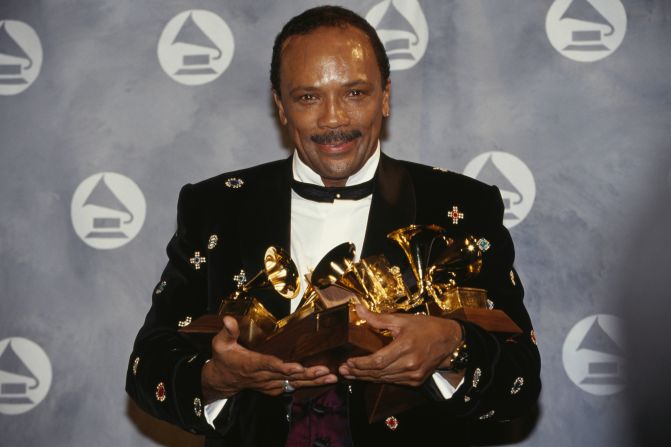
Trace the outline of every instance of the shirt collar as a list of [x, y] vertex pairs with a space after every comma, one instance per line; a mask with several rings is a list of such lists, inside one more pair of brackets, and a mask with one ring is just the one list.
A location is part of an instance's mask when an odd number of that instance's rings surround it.
[[[379, 139], [376, 149], [372, 156], [367, 160], [360, 170], [349, 177], [346, 181], [346, 186], [357, 185], [372, 179], [375, 175], [381, 154]], [[301, 182], [324, 186], [321, 176], [302, 161], [298, 155], [295, 149], [292, 164], [293, 179]]]

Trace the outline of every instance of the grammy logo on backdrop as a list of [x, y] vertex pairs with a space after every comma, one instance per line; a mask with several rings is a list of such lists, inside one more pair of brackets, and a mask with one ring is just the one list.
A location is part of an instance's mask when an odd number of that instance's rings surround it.
[[590, 3], [586, 0], [578, 0], [571, 3], [568, 9], [565, 11], [560, 20], [571, 19], [581, 21], [593, 25], [593, 29], [577, 30], [572, 31], [571, 36], [571, 43], [564, 47], [564, 51], [597, 51], [610, 50], [607, 46], [603, 44], [602, 36], [611, 36], [615, 30], [612, 24]]
[[103, 172], [91, 176], [86, 179], [78, 186], [73, 195], [71, 206], [71, 218], [76, 233], [87, 245], [99, 249], [114, 249], [126, 244], [138, 234], [143, 224], [146, 213], [146, 202], [142, 192], [133, 180], [123, 175], [111, 172]]
[[211, 60], [217, 60], [221, 58], [222, 52], [218, 47], [203, 31], [193, 20], [193, 14], [189, 13], [188, 17], [173, 40], [172, 45], [180, 43], [191, 45], [196, 52], [182, 55], [182, 65], [175, 73], [175, 75], [214, 74], [218, 73], [211, 67]]
[[536, 188], [534, 177], [528, 166], [520, 159], [514, 155], [503, 151], [492, 151], [478, 155], [468, 163], [463, 172], [466, 175], [488, 184], [498, 186], [505, 208], [503, 223], [507, 228], [511, 228], [523, 221], [529, 213], [535, 200]]
[[422, 58], [427, 48], [429, 36], [427, 23], [419, 2], [415, 0], [385, 0], [374, 6], [368, 13], [366, 18], [375, 28], [380, 39], [384, 45], [390, 62], [390, 70], [401, 70], [411, 68]]
[[24, 70], [28, 70], [33, 64], [32, 59], [8, 33], [4, 23], [0, 23], [0, 55], [11, 59], [6, 62], [0, 64], [0, 84], [25, 84], [28, 82], [23, 75]]
[[0, 404], [34, 404], [33, 400], [30, 399], [27, 394], [28, 389], [32, 390], [38, 387], [40, 381], [19, 357], [14, 350], [10, 341], [5, 349], [0, 356], [0, 371], [9, 374], [11, 379], [0, 384]]
[[38, 76], [42, 60], [42, 50], [39, 38], [33, 29], [25, 23], [11, 20], [0, 20], [0, 95], [13, 95], [21, 92], [30, 86]]
[[101, 208], [105, 210], [110, 210], [118, 214], [118, 212], [125, 214], [128, 217], [124, 220], [120, 217], [113, 217], [97, 216], [93, 217], [92, 222], [93, 229], [84, 237], [89, 238], [127, 238], [128, 236], [121, 230], [122, 224], [130, 224], [134, 219], [133, 214], [111, 190], [105, 181], [105, 177], [103, 174], [100, 178], [84, 203], [84, 206], [93, 205]]
[[13, 415], [24, 413], [38, 405], [47, 395], [51, 385], [52, 377], [52, 370], [50, 361], [44, 350], [34, 342], [28, 339], [20, 337], [12, 337], [0, 340], [0, 413], [4, 414]]
[[548, 38], [555, 49], [564, 56], [575, 61], [590, 62], [605, 58], [613, 52], [622, 43], [626, 30], [627, 19], [625, 10], [620, 0], [555, 0], [548, 11], [546, 18], [546, 30]]
[[562, 357], [564, 368], [568, 376], [574, 384], [587, 393], [603, 396], [616, 394], [624, 388], [626, 381], [626, 360], [623, 347], [622, 322], [620, 318], [612, 315], [604, 314], [596, 314], [582, 319], [571, 328], [567, 335], [562, 348]]
[[234, 51], [234, 39], [231, 30], [224, 20], [209, 10], [186, 10], [172, 18], [166, 25], [159, 39], [157, 53], [162, 68], [173, 80], [186, 85], [200, 85], [208, 83], [218, 78], [228, 67], [232, 59]]

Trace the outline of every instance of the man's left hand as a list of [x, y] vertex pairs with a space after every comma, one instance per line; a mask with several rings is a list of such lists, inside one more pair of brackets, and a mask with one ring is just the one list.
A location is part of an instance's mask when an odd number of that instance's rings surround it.
[[455, 320], [412, 314], [379, 314], [371, 312], [361, 305], [356, 305], [357, 314], [372, 327], [379, 330], [385, 329], [389, 331], [393, 338], [392, 342], [370, 355], [350, 358], [339, 367], [339, 373], [348, 379], [391, 383], [419, 387], [437, 368], [449, 366], [449, 355], [461, 341], [461, 328]]

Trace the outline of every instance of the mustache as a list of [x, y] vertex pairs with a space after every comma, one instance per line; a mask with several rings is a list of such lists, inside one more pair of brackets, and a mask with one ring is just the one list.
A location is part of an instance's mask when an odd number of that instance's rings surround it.
[[314, 142], [318, 144], [336, 145], [345, 143], [353, 140], [362, 136], [361, 131], [355, 129], [350, 131], [333, 131], [322, 134], [316, 134], [311, 136], [310, 139]]

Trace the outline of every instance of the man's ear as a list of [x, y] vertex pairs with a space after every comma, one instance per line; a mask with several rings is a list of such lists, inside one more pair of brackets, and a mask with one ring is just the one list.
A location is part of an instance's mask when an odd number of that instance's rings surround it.
[[274, 101], [278, 111], [278, 115], [281, 123], [282, 125], [286, 125], [288, 121], [287, 120], [285, 112], [284, 107], [279, 94], [273, 89], [272, 92]]
[[383, 116], [385, 117], [389, 117], [390, 113], [390, 101], [391, 83], [391, 79], [388, 79], [385, 86], [383, 90], [383, 99], [382, 108]]

